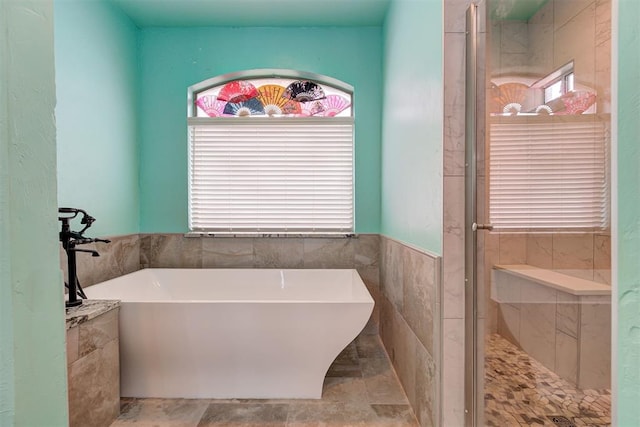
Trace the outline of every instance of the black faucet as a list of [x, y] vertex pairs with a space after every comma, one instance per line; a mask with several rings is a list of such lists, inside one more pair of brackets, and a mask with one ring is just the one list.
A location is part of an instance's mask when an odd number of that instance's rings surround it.
[[[82, 305], [82, 299], [78, 299], [78, 292], [81, 296], [86, 298], [78, 282], [76, 266], [76, 252], [82, 252], [91, 253], [93, 257], [99, 256], [99, 252], [92, 250], [76, 248], [76, 245], [86, 244], [93, 242], [100, 242], [109, 243], [110, 241], [105, 239], [91, 238], [84, 237], [84, 233], [93, 223], [95, 219], [82, 209], [72, 208], [58, 208], [59, 215], [58, 220], [62, 222], [62, 226], [59, 235], [60, 241], [67, 255], [68, 267], [68, 285], [69, 297], [66, 303], [67, 308]], [[85, 226], [79, 231], [72, 231], [70, 227], [70, 221], [80, 214], [82, 214], [81, 223]]]

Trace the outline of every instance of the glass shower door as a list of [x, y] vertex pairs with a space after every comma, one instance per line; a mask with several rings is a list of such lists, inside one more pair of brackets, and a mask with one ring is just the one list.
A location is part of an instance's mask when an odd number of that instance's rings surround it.
[[569, 2], [565, 0], [489, 0], [469, 9], [467, 33], [466, 195], [465, 268], [466, 291], [467, 425], [509, 426], [528, 425], [610, 425], [611, 337], [611, 292], [609, 170], [610, 132], [610, 1]]

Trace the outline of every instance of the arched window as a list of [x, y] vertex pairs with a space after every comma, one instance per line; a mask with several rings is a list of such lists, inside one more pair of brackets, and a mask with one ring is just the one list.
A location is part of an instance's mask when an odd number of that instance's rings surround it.
[[255, 70], [218, 77], [190, 87], [188, 92], [189, 160], [189, 219], [191, 232], [246, 234], [348, 234], [354, 231], [353, 184], [353, 89], [348, 85], [331, 78], [306, 73], [277, 70]]

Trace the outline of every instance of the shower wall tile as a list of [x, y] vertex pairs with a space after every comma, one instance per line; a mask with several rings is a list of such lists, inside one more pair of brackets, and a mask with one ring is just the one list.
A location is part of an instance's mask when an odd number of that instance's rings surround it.
[[553, 6], [553, 20], [556, 30], [561, 27], [581, 13], [586, 8], [593, 4], [594, 0], [552, 0]]
[[527, 257], [527, 236], [524, 234], [506, 234], [502, 233], [499, 238], [499, 252], [500, 250], [499, 260], [500, 264], [508, 265], [511, 264], [525, 264]]
[[500, 335], [515, 345], [520, 346], [520, 307], [507, 304], [499, 304], [498, 311], [497, 330]]
[[596, 26], [595, 31], [595, 41], [597, 47], [604, 43], [609, 43], [611, 40], [611, 25], [612, 19], [611, 0], [596, 0], [595, 19]]
[[303, 241], [303, 260], [304, 268], [353, 268], [355, 260], [354, 255], [354, 245], [351, 239], [346, 238], [324, 239], [305, 238]]
[[579, 297], [562, 292], [557, 292], [556, 323], [557, 330], [569, 336], [576, 338], [578, 337], [578, 328], [580, 313]]
[[464, 177], [444, 177], [444, 193], [447, 197], [444, 206], [444, 215], [443, 260], [443, 318], [462, 318], [464, 314], [464, 255], [465, 251], [464, 244]]
[[553, 49], [548, 48], [554, 44], [554, 24], [553, 1], [549, 1], [529, 20], [529, 40], [530, 70], [533, 75], [539, 77], [543, 77], [553, 70]]
[[465, 46], [466, 38], [465, 33], [445, 33], [444, 38], [445, 47], [444, 54], [444, 72], [448, 83], [451, 79], [451, 84], [445, 85], [444, 90], [444, 176], [464, 176], [465, 154], [464, 150], [465, 142], [465, 66]]
[[[465, 168], [465, 150], [464, 152], [465, 137], [464, 120], [465, 112], [462, 105], [454, 104], [445, 104], [444, 109], [444, 140], [446, 141], [444, 145], [444, 176], [464, 176]], [[449, 38], [449, 35], [444, 36]]]
[[448, 105], [461, 106], [464, 111], [465, 93], [465, 74], [465, 48], [466, 38], [465, 33], [445, 33], [444, 41], [446, 48], [444, 51], [444, 71], [447, 76], [447, 81], [451, 83], [444, 86], [444, 103], [446, 107]]
[[529, 67], [529, 53], [501, 53], [500, 57], [499, 68], [499, 73], [507, 75], [512, 75], [527, 74]]
[[549, 234], [529, 234], [527, 237], [527, 249], [526, 264], [546, 269], [553, 269], [553, 237]]
[[594, 275], [593, 280], [600, 283], [611, 285], [611, 239], [609, 235], [594, 235]]
[[463, 33], [466, 31], [466, 12], [472, 0], [448, 0], [442, 4], [444, 4], [444, 33], [450, 33], [454, 32]]
[[553, 269], [561, 273], [589, 280], [593, 280], [594, 258], [594, 238], [592, 234], [554, 234], [553, 239]]
[[563, 378], [569, 381], [573, 384], [577, 384], [578, 368], [578, 343], [576, 338], [565, 334], [559, 331], [556, 331], [555, 346], [555, 372]]
[[528, 27], [526, 22], [522, 21], [503, 21], [501, 27], [500, 49], [502, 53], [511, 54], [517, 53], [518, 54], [528, 54]]
[[[597, 94], [597, 112], [600, 113], [611, 114], [611, 40], [608, 40], [596, 47], [595, 56], [595, 87]], [[606, 118], [601, 118], [608, 124], [610, 124], [610, 116]]]
[[529, 354], [551, 370], [555, 369], [556, 300], [557, 298], [556, 291], [547, 287], [532, 283], [528, 286], [523, 286], [522, 291], [522, 299], [523, 303], [520, 306], [521, 315], [520, 322], [520, 346]]
[[253, 238], [201, 238], [202, 250], [202, 268], [249, 268], [253, 267], [254, 261], [254, 256], [253, 252], [254, 242]]
[[554, 37], [554, 43], [553, 47], [554, 55], [554, 68], [558, 68], [567, 63], [573, 60], [576, 83], [593, 87], [595, 82], [595, 4], [590, 0], [591, 4], [569, 20], [566, 24], [556, 29]]
[[580, 369], [578, 387], [583, 388], [609, 388], [611, 383], [611, 305], [609, 301], [598, 303], [590, 303], [588, 298], [584, 298], [585, 303], [581, 305], [580, 343], [579, 358]]
[[464, 376], [465, 372], [464, 351], [464, 319], [444, 319], [442, 332], [443, 336], [442, 381], [442, 426], [464, 426], [464, 393], [465, 381]]

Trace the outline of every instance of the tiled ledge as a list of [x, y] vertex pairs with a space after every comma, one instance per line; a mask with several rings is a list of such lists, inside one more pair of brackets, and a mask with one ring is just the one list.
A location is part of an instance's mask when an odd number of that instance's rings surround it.
[[566, 293], [578, 296], [597, 295], [611, 295], [611, 287], [601, 283], [570, 276], [561, 273], [524, 264], [516, 265], [495, 265], [494, 269], [499, 270], [512, 275], [527, 279], [539, 284], [547, 286]]
[[83, 300], [82, 305], [70, 308], [66, 310], [66, 329], [68, 330], [73, 327], [81, 324], [99, 316], [104, 313], [108, 312], [120, 306], [120, 301], [116, 300]]

